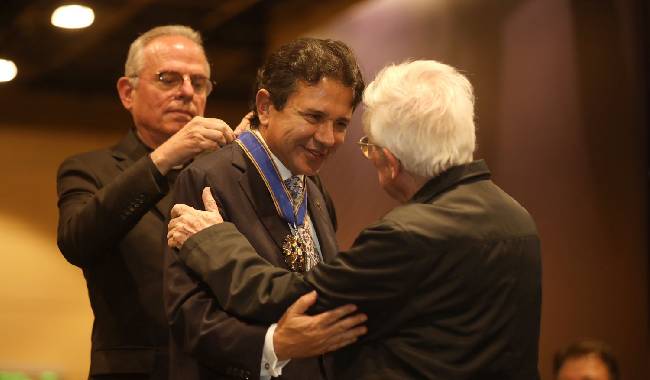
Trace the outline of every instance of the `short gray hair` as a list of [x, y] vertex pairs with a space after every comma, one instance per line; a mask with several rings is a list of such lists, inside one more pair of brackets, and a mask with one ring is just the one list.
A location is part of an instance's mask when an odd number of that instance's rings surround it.
[[401, 162], [406, 171], [425, 177], [433, 177], [453, 166], [472, 162], [475, 148], [474, 99], [472, 86], [466, 77], [450, 66], [431, 60], [418, 60], [389, 66], [381, 70], [373, 82], [369, 84], [364, 93], [363, 102], [365, 106], [364, 121], [366, 132], [373, 142], [390, 150]]
[[[142, 52], [147, 45], [157, 38], [165, 36], [182, 36], [187, 38], [197, 44], [205, 54], [202, 38], [199, 32], [189, 27], [181, 25], [166, 25], [152, 28], [138, 37], [130, 46], [125, 64], [125, 69], [124, 76], [131, 77], [137, 76], [142, 69], [143, 64], [142, 59]], [[208, 75], [210, 70], [208, 64]]]

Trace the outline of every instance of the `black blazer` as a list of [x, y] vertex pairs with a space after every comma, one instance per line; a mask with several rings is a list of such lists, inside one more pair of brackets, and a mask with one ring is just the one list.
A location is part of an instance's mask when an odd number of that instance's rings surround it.
[[277, 319], [288, 305], [305, 292], [315, 289], [319, 292], [317, 311], [352, 302], [368, 315], [368, 335], [358, 343], [333, 353], [334, 379], [414, 379], [531, 380], [539, 378], [537, 366], [541, 295], [541, 267], [539, 239], [534, 222], [524, 208], [489, 180], [489, 171], [483, 161], [452, 168], [424, 185], [409, 203], [395, 208], [384, 217], [361, 232], [350, 250], [340, 253], [333, 261], [319, 265], [303, 277], [271, 266], [258, 256], [232, 224], [224, 223], [201, 231], [185, 242], [179, 256], [212, 290], [225, 309], [236, 315], [266, 322]]
[[[236, 319], [222, 311], [220, 306], [206, 285], [177, 260], [175, 251], [169, 250], [165, 257], [164, 293], [167, 312], [172, 332], [170, 367], [172, 379], [259, 378], [264, 339], [269, 323], [276, 322], [280, 318], [262, 323], [253, 323], [251, 318]], [[183, 203], [199, 209], [204, 209], [201, 193], [204, 187], [210, 187], [225, 219], [237, 225], [262, 257], [276, 267], [288, 268], [281, 254], [282, 242], [289, 232], [288, 225], [278, 216], [264, 183], [252, 163], [237, 144], [232, 144], [196, 160], [178, 176], [174, 192], [174, 203]], [[320, 185], [317, 178], [309, 178], [307, 184], [309, 213], [317, 234], [324, 260], [331, 260], [338, 250], [335, 238], [334, 215], [329, 198]], [[283, 369], [283, 379], [305, 379], [316, 380], [324, 377], [320, 358], [313, 359], [293, 360]]]
[[83, 270], [94, 315], [90, 375], [98, 375], [128, 373], [152, 374], [153, 378], [165, 379], [168, 364], [166, 359], [168, 334], [162, 299], [162, 272], [163, 232], [165, 228], [165, 216], [170, 206], [169, 186], [166, 179], [158, 171], [149, 157], [147, 149], [137, 138], [134, 131], [130, 131], [119, 144], [112, 148], [76, 155], [65, 160], [59, 168], [57, 182], [59, 214], [58, 245], [66, 259]]

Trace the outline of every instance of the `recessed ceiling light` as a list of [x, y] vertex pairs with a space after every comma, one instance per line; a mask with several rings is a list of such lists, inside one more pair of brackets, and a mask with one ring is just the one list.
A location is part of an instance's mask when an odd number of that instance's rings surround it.
[[90, 26], [94, 20], [94, 13], [92, 9], [88, 7], [80, 5], [66, 5], [58, 8], [52, 13], [51, 19], [51, 23], [55, 26], [68, 29], [78, 29]]
[[4, 59], [0, 59], [0, 82], [6, 82], [10, 81], [16, 77], [17, 73], [17, 68], [13, 61]]

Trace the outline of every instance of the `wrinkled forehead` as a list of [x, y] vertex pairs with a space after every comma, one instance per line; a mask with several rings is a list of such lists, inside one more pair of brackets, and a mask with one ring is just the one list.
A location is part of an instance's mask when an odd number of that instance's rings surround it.
[[156, 71], [175, 71], [202, 74], [208, 76], [210, 75], [210, 68], [203, 48], [188, 38], [183, 36], [163, 36], [156, 38], [148, 43], [144, 48], [142, 54], [142, 70], [150, 69]]

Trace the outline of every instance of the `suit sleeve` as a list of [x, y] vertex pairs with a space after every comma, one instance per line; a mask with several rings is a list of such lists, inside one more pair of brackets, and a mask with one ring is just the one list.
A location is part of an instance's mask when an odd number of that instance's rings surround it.
[[100, 256], [109, 252], [168, 191], [167, 181], [158, 171], [149, 156], [144, 156], [108, 182], [103, 183], [98, 172], [102, 170], [115, 170], [116, 162], [107, 156], [78, 156], [65, 160], [59, 168], [57, 179], [59, 218], [57, 237], [58, 246], [65, 257], [70, 263], [82, 267]]
[[209, 287], [224, 309], [242, 318], [248, 318], [265, 323], [272, 323], [280, 319], [287, 308], [300, 296], [312, 290], [300, 274], [273, 265], [257, 254], [254, 248], [232, 223], [225, 222], [202, 230], [187, 240], [178, 254], [178, 258]]
[[[205, 365], [223, 373], [235, 372], [246, 373], [252, 380], [260, 376], [260, 367], [265, 335], [269, 324], [254, 324], [251, 319], [238, 319], [224, 311], [206, 283], [189, 270], [178, 258], [176, 251], [167, 247], [165, 254], [164, 291], [166, 313], [171, 330], [172, 338], [179, 347]], [[205, 185], [204, 175], [194, 172], [189, 168], [181, 173], [175, 185], [174, 204], [183, 203], [198, 209], [204, 209], [200, 193]]]
[[335, 260], [318, 266], [305, 275], [305, 281], [320, 293], [315, 311], [321, 311], [349, 303], [355, 304], [369, 316], [369, 328], [375, 325], [386, 323], [384, 319], [389, 304], [391, 308], [400, 308], [405, 302], [411, 302], [410, 294], [431, 269], [436, 256], [430, 253], [437, 248], [431, 246], [432, 241], [423, 234], [410, 228], [405, 228], [396, 221], [382, 220], [364, 229], [356, 239], [350, 249], [339, 253]]
[[254, 318], [268, 322], [276, 320], [291, 303], [301, 295], [313, 289], [319, 293], [318, 300], [313, 312], [320, 312], [348, 303], [355, 304], [369, 316], [368, 328], [386, 325], [386, 306], [398, 307], [409, 299], [408, 295], [431, 266], [431, 255], [423, 254], [426, 250], [422, 241], [412, 234], [403, 230], [398, 224], [384, 222], [373, 225], [361, 233], [350, 250], [340, 253], [331, 263], [322, 263], [304, 276], [273, 266], [255, 253], [254, 249], [232, 223], [222, 223], [203, 230], [187, 240], [179, 253], [179, 258], [198, 276], [206, 283], [226, 310], [242, 317]]

